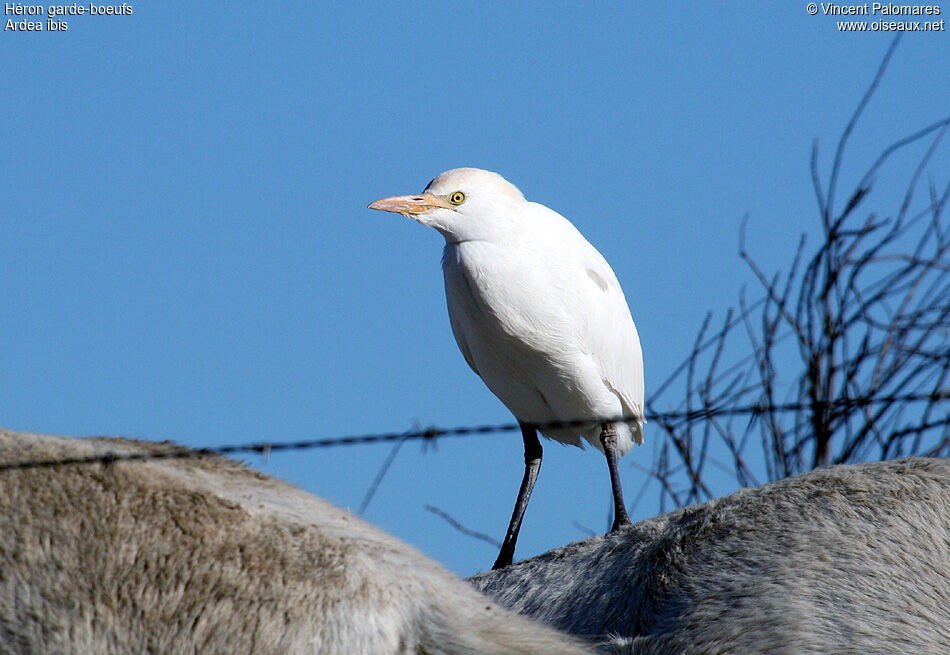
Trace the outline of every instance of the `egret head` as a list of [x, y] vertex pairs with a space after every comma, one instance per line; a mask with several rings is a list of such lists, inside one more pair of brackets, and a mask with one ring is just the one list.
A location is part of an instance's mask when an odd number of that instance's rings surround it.
[[512, 224], [525, 200], [521, 192], [497, 173], [473, 168], [460, 168], [445, 172], [433, 179], [421, 194], [383, 198], [370, 204], [368, 208], [399, 213], [440, 231], [449, 243], [472, 239], [489, 238], [493, 235], [503, 235], [505, 230]]

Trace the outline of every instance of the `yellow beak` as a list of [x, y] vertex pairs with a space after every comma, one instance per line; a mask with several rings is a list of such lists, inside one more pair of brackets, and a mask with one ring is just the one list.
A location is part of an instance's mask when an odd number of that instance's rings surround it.
[[405, 215], [417, 215], [426, 213], [436, 208], [453, 208], [448, 202], [429, 193], [424, 193], [416, 195], [395, 196], [380, 199], [367, 206], [372, 209], [397, 213]]

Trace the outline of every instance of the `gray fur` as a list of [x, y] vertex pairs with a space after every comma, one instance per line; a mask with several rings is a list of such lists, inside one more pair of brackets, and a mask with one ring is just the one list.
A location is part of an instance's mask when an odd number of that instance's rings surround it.
[[[303, 491], [221, 458], [85, 465], [0, 472], [0, 654], [250, 653], [393, 654], [555, 653], [577, 655], [590, 652], [568, 637], [500, 608], [418, 552], [351, 515]], [[71, 439], [0, 431], [0, 462], [162, 449], [168, 445], [113, 439]]]
[[614, 534], [572, 544], [502, 570], [479, 574], [470, 582], [508, 607], [571, 633], [599, 639], [612, 636], [617, 651], [645, 655], [734, 653], [739, 654], [783, 654], [950, 655], [950, 460], [908, 459], [820, 470], [753, 489], [744, 489], [725, 498], [644, 521]]

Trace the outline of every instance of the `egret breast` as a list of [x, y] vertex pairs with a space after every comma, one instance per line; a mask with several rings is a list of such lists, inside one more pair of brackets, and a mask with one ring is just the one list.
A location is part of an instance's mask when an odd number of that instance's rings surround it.
[[[582, 309], [574, 297], [577, 281], [569, 278], [572, 272], [549, 266], [538, 267], [534, 253], [521, 251], [516, 256], [503, 246], [487, 242], [472, 241], [447, 245], [443, 257], [443, 269], [448, 310], [454, 336], [467, 362], [491, 390], [520, 421], [536, 424], [579, 419], [613, 417], [626, 414], [622, 400], [605, 379], [590, 348], [586, 348], [580, 334], [585, 318], [575, 314]], [[599, 424], [593, 423], [588, 426], [544, 429], [541, 433], [563, 443], [580, 446], [582, 437], [600, 450]], [[630, 450], [634, 437], [627, 425], [620, 425], [620, 447], [622, 454]], [[597, 284], [583, 271], [579, 271], [588, 284]]]

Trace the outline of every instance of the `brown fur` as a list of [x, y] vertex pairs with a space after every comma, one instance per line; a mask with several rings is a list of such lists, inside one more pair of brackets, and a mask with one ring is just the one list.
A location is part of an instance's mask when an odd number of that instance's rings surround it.
[[[226, 459], [216, 457], [70, 466], [0, 472], [0, 653], [426, 653], [584, 653], [580, 644], [500, 608], [411, 548], [345, 512], [291, 486], [259, 474]], [[106, 439], [82, 440], [0, 432], [0, 462], [162, 449], [169, 445]]]

